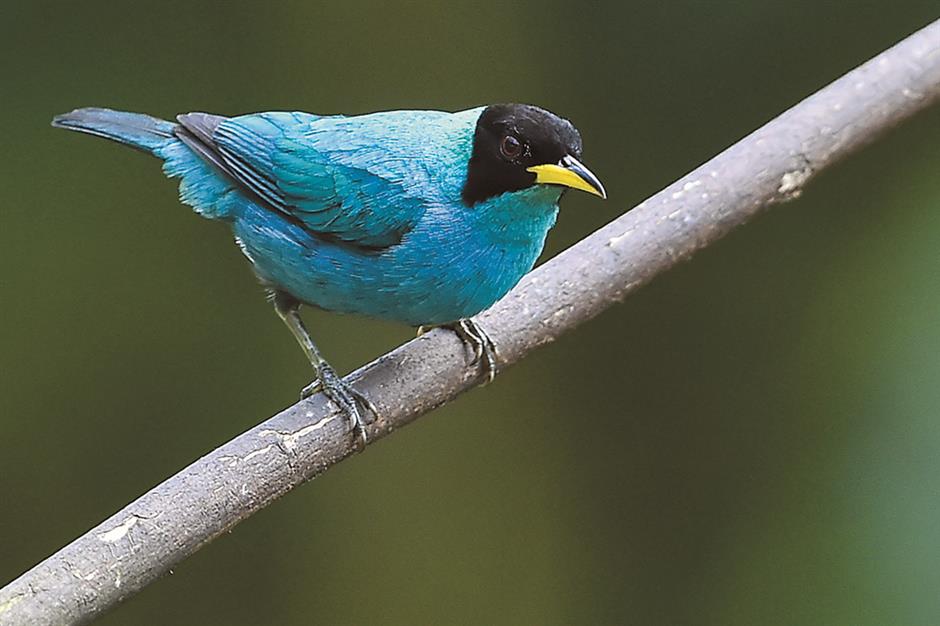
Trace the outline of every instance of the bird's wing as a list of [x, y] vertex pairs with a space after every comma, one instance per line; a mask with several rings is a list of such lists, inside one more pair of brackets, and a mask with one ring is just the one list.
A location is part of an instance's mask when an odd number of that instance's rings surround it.
[[355, 132], [338, 134], [328, 128], [317, 130], [317, 121], [330, 119], [303, 113], [270, 112], [229, 118], [201, 113], [191, 113], [179, 116], [178, 137], [201, 156], [230, 177], [268, 207], [285, 215], [312, 233], [368, 248], [382, 248], [395, 244], [418, 221], [425, 209], [425, 199], [416, 192], [423, 181], [406, 155], [398, 156], [388, 143], [357, 136]]

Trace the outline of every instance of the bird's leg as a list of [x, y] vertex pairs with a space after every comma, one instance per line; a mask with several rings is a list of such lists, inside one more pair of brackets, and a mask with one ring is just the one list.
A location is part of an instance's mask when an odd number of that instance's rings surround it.
[[366, 423], [360, 410], [360, 406], [377, 418], [379, 412], [370, 400], [343, 381], [333, 368], [322, 356], [310, 336], [298, 312], [301, 304], [297, 299], [283, 291], [274, 291], [272, 301], [276, 312], [289, 329], [303, 350], [315, 372], [316, 379], [301, 391], [301, 398], [307, 398], [321, 391], [345, 413], [351, 423], [351, 431], [356, 435], [360, 450], [368, 443], [365, 427]]
[[[452, 323], [439, 325], [439, 327], [451, 329], [457, 334], [460, 339], [472, 349], [473, 353], [472, 366], [482, 362], [483, 369], [488, 382], [492, 382], [498, 372], [498, 363], [499, 355], [496, 345], [482, 327], [468, 317]], [[419, 326], [417, 330], [417, 336], [424, 334], [436, 326]]]

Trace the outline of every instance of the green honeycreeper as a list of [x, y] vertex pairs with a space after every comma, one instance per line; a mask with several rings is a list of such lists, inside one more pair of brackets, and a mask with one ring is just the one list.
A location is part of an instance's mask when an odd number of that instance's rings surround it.
[[166, 176], [180, 178], [180, 199], [204, 217], [229, 222], [237, 243], [270, 295], [276, 311], [299, 342], [315, 371], [316, 379], [302, 392], [304, 397], [321, 390], [346, 414], [361, 446], [367, 442], [362, 409], [378, 414], [370, 402], [341, 379], [321, 355], [297, 314], [302, 303], [338, 312], [358, 313], [419, 326], [449, 326], [471, 347], [491, 378], [496, 370], [496, 348], [480, 326], [468, 319], [500, 299], [532, 268], [555, 221], [562, 192], [571, 187], [605, 198], [607, 194], [597, 177], [581, 163], [582, 140], [573, 124], [543, 109], [525, 104], [497, 104], [453, 113], [418, 110], [389, 111], [357, 116], [323, 116], [299, 112], [268, 112], [229, 117], [200, 113], [181, 114], [174, 123], [146, 115], [88, 107], [55, 117], [52, 125], [111, 139], [161, 158]]

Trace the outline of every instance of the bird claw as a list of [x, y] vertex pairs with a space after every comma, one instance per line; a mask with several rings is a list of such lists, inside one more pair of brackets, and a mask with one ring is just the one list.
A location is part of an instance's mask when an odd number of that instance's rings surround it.
[[492, 383], [498, 372], [498, 363], [499, 355], [496, 345], [484, 329], [471, 319], [467, 318], [454, 323], [451, 327], [461, 340], [473, 350], [473, 358], [470, 365], [482, 364], [483, 373], [487, 378], [487, 383]]
[[467, 344], [473, 352], [473, 357], [470, 364], [472, 366], [482, 363], [483, 371], [489, 384], [493, 381], [498, 372], [498, 363], [499, 355], [496, 345], [483, 328], [471, 319], [466, 318], [450, 324], [418, 326], [416, 336], [419, 337], [437, 327], [448, 328], [454, 331], [463, 343]]
[[322, 385], [318, 377], [310, 383], [301, 390], [301, 400], [307, 399], [320, 392], [322, 388]]
[[[321, 391], [344, 413], [350, 423], [350, 430], [356, 437], [357, 447], [360, 451], [364, 449], [368, 442], [368, 437], [365, 426], [375, 421], [379, 415], [378, 409], [367, 397], [345, 382], [330, 365], [324, 363], [319, 367], [317, 379], [304, 387], [301, 393], [301, 398], [305, 399]], [[365, 413], [371, 413], [372, 417], [368, 422], [364, 419], [364, 413], [360, 408], [365, 408]]]

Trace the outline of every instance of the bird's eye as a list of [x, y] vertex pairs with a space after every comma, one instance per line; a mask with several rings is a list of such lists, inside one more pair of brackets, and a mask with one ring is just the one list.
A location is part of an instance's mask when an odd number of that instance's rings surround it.
[[514, 135], [507, 135], [501, 140], [500, 147], [500, 151], [503, 157], [510, 160], [513, 160], [519, 157], [523, 151], [523, 145]]

